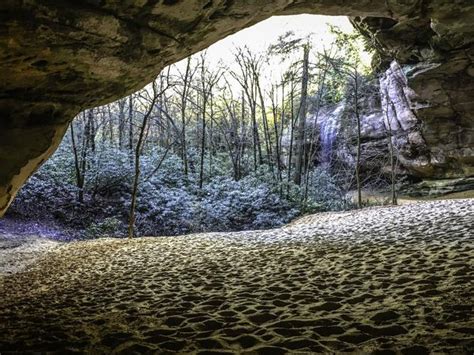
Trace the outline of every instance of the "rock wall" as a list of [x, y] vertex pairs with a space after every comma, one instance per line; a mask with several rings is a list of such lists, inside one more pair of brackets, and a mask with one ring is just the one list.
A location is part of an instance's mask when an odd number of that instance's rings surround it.
[[[354, 172], [356, 161], [356, 124], [351, 107], [343, 101], [337, 104], [327, 107], [322, 107], [319, 111], [316, 126], [316, 164], [328, 164], [337, 170], [341, 168]], [[390, 171], [389, 156], [389, 132], [380, 103], [379, 95], [366, 97], [361, 108], [361, 162], [362, 176], [379, 175], [389, 176]], [[392, 141], [400, 143], [397, 154], [405, 147], [406, 132], [399, 130], [392, 132]], [[399, 165], [396, 172], [403, 174], [410, 174], [405, 166]], [[332, 138], [330, 146], [325, 142], [329, 125]], [[308, 120], [313, 126], [314, 116]]]
[[430, 152], [422, 133], [422, 123], [418, 118], [412, 108], [413, 107], [412, 100], [415, 96], [414, 92], [408, 86], [407, 79], [402, 68], [398, 63], [394, 61], [390, 65], [388, 69], [382, 74], [379, 80], [380, 90], [380, 107], [378, 113], [383, 124], [383, 131], [391, 135], [392, 141], [399, 163], [412, 175], [420, 177], [433, 174], [433, 166], [431, 159]]
[[[386, 129], [390, 123], [393, 134], [393, 141], [399, 152], [398, 157], [403, 166], [412, 174], [421, 178], [440, 179], [465, 177], [474, 175], [474, 120], [471, 111], [461, 112], [471, 105], [474, 99], [461, 94], [457, 97], [455, 87], [461, 88], [463, 82], [457, 82], [451, 85], [452, 90], [446, 91], [441, 84], [449, 74], [441, 73], [435, 74], [436, 70], [443, 66], [438, 63], [419, 63], [415, 65], [400, 66], [397, 62], [393, 61], [380, 79], [381, 105]], [[457, 105], [461, 101], [470, 101], [463, 105]]]
[[[410, 1], [406, 3], [414, 6], [412, 16], [403, 20], [392, 18], [357, 17], [352, 19], [353, 24], [374, 44], [378, 51], [374, 65], [385, 72], [382, 83], [383, 97], [395, 96], [395, 107], [387, 108], [392, 120], [396, 115], [408, 124], [407, 129], [412, 133], [406, 137], [405, 150], [401, 157], [405, 164], [419, 176], [430, 178], [454, 178], [474, 175], [474, 48], [472, 44], [474, 40], [474, 2], [454, 1]], [[401, 66], [392, 62], [393, 58], [397, 59]]]
[[[390, 55], [404, 64], [424, 63], [422, 67], [416, 65], [408, 80], [410, 86], [418, 95], [421, 106], [417, 107], [417, 116], [423, 120], [440, 120], [440, 130], [424, 136], [432, 155], [449, 167], [458, 167], [457, 174], [472, 174], [472, 163], [473, 73], [474, 3], [470, 0], [317, 0], [130, 0], [126, 1], [102, 0], [68, 1], [62, 0], [8, 0], [0, 2], [0, 215], [4, 213], [22, 184], [56, 148], [70, 121], [82, 109], [106, 103], [135, 91], [151, 81], [164, 67], [206, 47], [226, 36], [274, 15], [308, 13], [328, 15], [360, 16], [353, 21], [378, 44], [381, 64]], [[442, 150], [447, 146], [442, 132], [452, 131], [453, 127], [463, 127], [464, 131], [450, 135], [457, 141], [448, 152]], [[424, 66], [426, 60], [437, 65]]]
[[[467, 120], [464, 124], [456, 120], [444, 120], [437, 115], [428, 119], [424, 115], [428, 109], [432, 109], [432, 103], [423, 101], [417, 93], [409, 86], [416, 67], [410, 65], [402, 66], [393, 60], [387, 69], [380, 74], [377, 87], [373, 94], [365, 97], [361, 109], [361, 128], [362, 170], [370, 173], [389, 172], [389, 140], [391, 138], [399, 164], [397, 172], [421, 179], [444, 179], [468, 177], [473, 175], [473, 154], [472, 133], [474, 121]], [[350, 166], [354, 165], [356, 147], [353, 138], [355, 134], [354, 119], [344, 101], [333, 107], [326, 107], [321, 110], [318, 125], [319, 129], [321, 156], [327, 156], [325, 139], [327, 127], [337, 127], [338, 132], [332, 132], [338, 142], [334, 148], [335, 156]]]

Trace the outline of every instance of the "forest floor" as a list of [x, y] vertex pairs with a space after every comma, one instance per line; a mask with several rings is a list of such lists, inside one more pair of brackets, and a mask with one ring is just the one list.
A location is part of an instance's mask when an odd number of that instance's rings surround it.
[[[99, 353], [193, 353], [204, 351], [265, 354], [322, 352], [407, 353], [474, 353], [474, 198], [413, 203], [401, 206], [375, 207], [347, 212], [325, 213], [303, 217], [284, 227], [275, 230], [198, 234], [174, 237], [123, 239], [101, 239], [66, 243], [52, 242], [32, 262], [13, 268], [4, 267], [0, 276], [0, 351], [73, 351]], [[21, 259], [28, 243], [9, 244], [4, 241], [0, 256]]]

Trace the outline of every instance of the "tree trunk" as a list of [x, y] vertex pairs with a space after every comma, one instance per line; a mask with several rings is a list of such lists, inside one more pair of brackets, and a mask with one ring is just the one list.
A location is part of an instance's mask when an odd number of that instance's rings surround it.
[[119, 147], [121, 150], [124, 146], [125, 116], [125, 103], [126, 103], [125, 99], [122, 99], [118, 101], [119, 111], [119, 122], [118, 131]]
[[131, 94], [129, 97], [129, 109], [128, 113], [129, 129], [129, 140], [128, 145], [130, 156], [131, 157], [132, 157], [133, 151], [133, 99]]
[[265, 104], [263, 95], [262, 90], [260, 86], [259, 79], [256, 72], [256, 76], [255, 80], [260, 101], [260, 104], [262, 112], [262, 120], [264, 131], [264, 135], [267, 160], [267, 164], [269, 164], [271, 171], [274, 176], [273, 154], [271, 144], [271, 137], [269, 129], [268, 121], [267, 117]]
[[210, 124], [209, 131], [209, 144], [208, 142], [209, 148], [209, 177], [212, 177], [213, 173], [213, 157], [215, 153], [214, 144], [213, 128], [214, 120], [214, 108], [213, 95], [211, 91], [210, 94], [209, 103], [210, 111], [210, 115], [209, 120]]
[[361, 185], [360, 172], [361, 150], [361, 126], [359, 108], [359, 76], [356, 66], [354, 72], [354, 112], [356, 120], [357, 130], [357, 140], [356, 163], [356, 168], [355, 166], [357, 193], [357, 207], [360, 208], [362, 207], [362, 200]]
[[[132, 188], [130, 211], [129, 217], [128, 230], [128, 238], [131, 239], [134, 235], [136, 202], [137, 198], [138, 189], [140, 174], [140, 158], [142, 147], [144, 141], [146, 128], [150, 117], [158, 97], [156, 89], [156, 82], [153, 82], [153, 97], [149, 107], [143, 118], [142, 124], [141, 125], [138, 140], [134, 152], [135, 161], [134, 162], [134, 178]], [[130, 107], [132, 107], [131, 102], [130, 103]]]
[[88, 123], [87, 138], [88, 146], [93, 154], [94, 153], [96, 149], [95, 142], [96, 131], [94, 114], [94, 109], [89, 109], [88, 112]]
[[287, 178], [287, 198], [289, 195], [290, 184], [292, 169], [293, 154], [294, 136], [295, 117], [294, 112], [294, 84], [293, 79], [291, 82], [290, 101], [290, 141], [288, 161]]
[[305, 126], [307, 111], [307, 95], [308, 81], [309, 59], [309, 46], [305, 44], [304, 48], [303, 69], [302, 81], [302, 85], [301, 100], [299, 114], [299, 121], [297, 135], [297, 149], [295, 171], [294, 180], [295, 184], [300, 185], [302, 176], [305, 157], [305, 143], [306, 137]]
[[310, 180], [312, 171], [311, 169], [314, 165], [317, 150], [315, 146], [316, 146], [317, 140], [316, 134], [317, 128], [317, 123], [319, 119], [319, 115], [321, 104], [322, 99], [325, 88], [325, 84], [326, 76], [328, 68], [328, 62], [326, 61], [323, 71], [319, 73], [318, 78], [318, 89], [316, 105], [315, 112], [313, 115], [313, 122], [312, 126], [310, 130], [310, 137], [309, 139], [310, 143], [308, 151], [308, 161], [305, 167], [304, 172], [305, 179], [303, 200], [305, 206], [308, 199], [309, 187]]
[[83, 192], [84, 184], [84, 176], [81, 172], [80, 164], [75, 137], [74, 128], [74, 122], [72, 122], [70, 128], [71, 140], [73, 152], [74, 160], [74, 164], [76, 176], [76, 184], [78, 188], [78, 201], [81, 203], [85, 202], [84, 201], [84, 190]]
[[183, 89], [181, 97], [181, 116], [182, 130], [181, 134], [182, 148], [182, 156], [184, 172], [185, 176], [189, 175], [188, 174], [188, 162], [187, 153], [186, 130], [186, 114], [187, 98], [189, 91], [189, 85], [191, 65], [191, 57], [188, 57], [187, 61], [186, 70], [183, 82]]
[[256, 115], [255, 108], [253, 104], [249, 102], [251, 111], [252, 127], [253, 147], [254, 168], [255, 173], [259, 164], [259, 162], [257, 159], [257, 152], [260, 148], [260, 146], [258, 134], [258, 130], [256, 120]]
[[114, 126], [113, 117], [110, 104], [107, 105], [108, 115], [109, 134], [109, 142], [110, 146], [113, 146], [114, 144]]
[[[388, 109], [386, 113], [387, 117], [388, 128], [389, 138], [389, 152], [390, 156], [391, 176], [391, 196], [393, 206], [398, 204], [397, 198], [396, 185], [396, 173], [394, 150], [394, 146], [392, 140], [392, 136], [393, 132], [392, 131], [390, 119], [388, 115]], [[395, 108], [393, 103], [390, 99], [387, 93], [387, 100], [390, 100], [390, 103], [393, 111], [395, 114]]]
[[206, 76], [205, 71], [204, 58], [202, 58], [201, 76], [202, 94], [201, 119], [201, 139], [200, 146], [201, 150], [200, 159], [199, 182], [199, 189], [202, 189], [203, 185], [204, 175], [204, 164], [206, 144], [206, 121], [207, 99]]
[[202, 128], [201, 137], [201, 145], [200, 163], [199, 182], [199, 187], [201, 190], [203, 186], [204, 172], [204, 159], [205, 155], [206, 135], [206, 104], [207, 103], [203, 102], [203, 108], [201, 114], [201, 130]]
[[[275, 138], [275, 146], [276, 154], [275, 158], [277, 170], [277, 177], [278, 181], [280, 184], [280, 195], [282, 195], [281, 187], [282, 177], [281, 157], [280, 142], [280, 138], [278, 124], [278, 113], [277, 104], [276, 100], [274, 96], [274, 92], [272, 92], [272, 106], [273, 122]], [[281, 117], [281, 120], [283, 120], [283, 117]]]
[[240, 124], [241, 126], [241, 130], [239, 138], [239, 148], [238, 161], [237, 159], [238, 165], [238, 172], [236, 180], [240, 180], [242, 176], [242, 161], [245, 157], [245, 152], [247, 141], [246, 123], [245, 116], [245, 99], [244, 94], [242, 91], [241, 104], [241, 120]]

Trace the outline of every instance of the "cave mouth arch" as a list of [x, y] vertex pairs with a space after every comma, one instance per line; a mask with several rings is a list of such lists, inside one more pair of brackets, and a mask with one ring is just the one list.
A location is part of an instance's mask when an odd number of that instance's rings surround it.
[[[396, 0], [384, 1], [365, 0], [334, 2], [330, 0], [313, 1], [307, 0], [219, 1], [184, 0], [180, 1], [161, 1], [144, 4], [137, 2], [117, 3], [109, 1], [76, 3], [30, 2], [19, 5], [12, 1], [0, 6], [2, 22], [0, 37], [1, 84], [0, 89], [0, 217], [4, 214], [18, 190], [30, 175], [55, 151], [71, 120], [80, 110], [106, 103], [135, 91], [150, 82], [162, 68], [204, 48], [226, 36], [274, 15], [309, 14], [358, 16], [368, 35], [372, 35], [383, 52], [393, 53], [400, 62], [414, 62], [416, 58], [436, 61], [437, 65], [425, 68], [424, 72], [435, 70], [439, 77], [430, 83], [434, 90], [422, 91], [423, 77], [419, 76], [414, 85], [427, 100], [438, 86], [441, 92], [434, 99], [436, 110], [426, 114], [448, 118], [455, 114], [469, 130], [472, 126], [472, 90], [462, 91], [462, 96], [456, 95], [454, 84], [461, 82], [464, 88], [472, 87], [473, 27], [474, 5], [466, 0], [451, 5], [439, 0], [407, 3]], [[472, 134], [462, 139], [464, 148], [472, 149]], [[467, 161], [469, 166], [464, 173], [473, 174], [471, 153]], [[398, 22], [388, 27], [386, 21], [373, 18], [389, 18]], [[445, 76], [439, 79], [440, 72]]]

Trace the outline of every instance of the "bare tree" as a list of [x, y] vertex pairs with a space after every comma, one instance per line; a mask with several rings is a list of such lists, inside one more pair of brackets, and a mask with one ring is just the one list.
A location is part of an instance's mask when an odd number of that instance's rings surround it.
[[[205, 54], [202, 54], [200, 60], [200, 81], [201, 111], [201, 131], [200, 158], [199, 181], [199, 188], [202, 190], [204, 178], [204, 162], [206, 150], [206, 140], [207, 118], [208, 105], [211, 99], [214, 86], [218, 83], [222, 73], [219, 69], [215, 71], [210, 71], [206, 62]], [[212, 117], [210, 117], [211, 121]]]
[[76, 136], [74, 128], [75, 124], [73, 120], [70, 127], [71, 142], [73, 153], [74, 159], [74, 163], [76, 179], [76, 185], [78, 189], [78, 201], [83, 204], [84, 200], [84, 185], [85, 179], [86, 159], [85, 159], [87, 152], [84, 145], [82, 145], [82, 152], [79, 158], [78, 148], [76, 142]]
[[128, 96], [128, 113], [129, 133], [128, 146], [130, 157], [130, 161], [132, 161], [133, 150], [134, 144], [133, 146], [134, 137], [133, 139], [134, 132], [133, 134], [134, 129], [133, 128], [134, 124], [133, 119], [133, 106], [134, 108], [133, 101], [133, 95]]
[[239, 180], [242, 176], [242, 160], [244, 157], [245, 147], [247, 144], [247, 129], [245, 115], [245, 104], [242, 102], [245, 100], [243, 95], [239, 98], [235, 98], [231, 90], [228, 90], [231, 86], [225, 78], [224, 79], [226, 84], [218, 101], [222, 103], [222, 107], [218, 109], [221, 115], [219, 121], [215, 120], [214, 121], [221, 134], [222, 138], [233, 167], [233, 176], [235, 180]]
[[386, 104], [383, 110], [385, 115], [386, 125], [383, 126], [387, 128], [390, 165], [391, 194], [391, 201], [394, 206], [398, 204], [397, 198], [396, 183], [396, 163], [395, 150], [393, 142], [393, 133], [391, 121], [389, 114], [389, 108], [395, 116], [396, 114], [395, 106], [388, 93], [389, 92], [384, 92]]
[[[273, 85], [271, 90], [270, 97], [272, 106], [273, 126], [275, 137], [275, 150], [276, 154], [275, 157], [277, 172], [277, 178], [280, 184], [280, 195], [282, 195], [282, 167], [281, 160], [282, 156], [281, 147], [281, 141], [280, 136], [281, 138], [282, 133], [279, 128], [283, 126], [283, 122], [281, 126], [278, 125], [278, 103], [277, 90]], [[282, 123], [284, 118], [283, 109], [281, 114], [280, 119]], [[284, 96], [284, 83], [282, 83], [282, 92]]]
[[81, 141], [80, 148], [80, 153], [76, 139], [75, 124], [74, 120], [70, 127], [71, 143], [74, 159], [74, 164], [76, 179], [76, 183], [78, 190], [78, 201], [82, 203], [84, 202], [84, 193], [86, 177], [86, 173], [89, 163], [90, 155], [95, 155], [95, 139], [96, 129], [94, 119], [94, 109], [90, 109], [83, 112], [80, 116], [81, 127], [79, 135]]
[[159, 98], [167, 88], [168, 86], [160, 88], [162, 92], [158, 91], [156, 80], [154, 80], [151, 86], [152, 91], [151, 96], [145, 88], [141, 93], [141, 98], [148, 102], [148, 106], [143, 116], [139, 132], [139, 136], [135, 147], [134, 148], [134, 177], [132, 187], [131, 201], [128, 228], [128, 238], [132, 238], [134, 234], [136, 204], [140, 174], [140, 158], [145, 137], [145, 132], [150, 118], [155, 108], [156, 103]]
[[362, 89], [364, 78], [361, 72], [361, 61], [356, 44], [356, 40], [359, 34], [347, 34], [332, 26], [331, 31], [337, 36], [336, 45], [341, 53], [344, 53], [337, 58], [326, 56], [326, 58], [335, 70], [345, 77], [348, 83], [346, 93], [346, 100], [351, 103], [350, 110], [354, 118], [356, 125], [356, 151], [355, 174], [357, 193], [357, 204], [358, 208], [362, 208], [362, 192], [361, 169], [361, 99], [363, 94]]
[[183, 163], [184, 173], [187, 177], [188, 173], [188, 164], [187, 141], [186, 135], [187, 123], [186, 110], [189, 99], [192, 80], [197, 69], [197, 66], [192, 69], [192, 57], [188, 57], [186, 61], [186, 67], [184, 73], [179, 72], [179, 76], [180, 86], [175, 87], [180, 89], [176, 91], [180, 98], [180, 105], [181, 127], [181, 152]]
[[298, 115], [295, 115], [295, 81], [294, 75], [295, 74], [291, 73], [290, 80], [290, 123], [289, 127], [290, 133], [290, 137], [289, 148], [287, 168], [287, 197], [290, 191], [289, 192], [291, 178], [292, 174], [292, 167], [294, 147], [294, 141], [296, 120], [298, 117]]
[[[230, 72], [233, 77], [241, 86], [250, 110], [250, 116], [252, 124], [253, 152], [254, 171], [256, 171], [259, 165], [263, 164], [262, 149], [261, 151], [260, 137], [257, 120], [257, 88], [255, 78], [255, 72], [261, 64], [261, 59], [253, 54], [246, 48], [238, 48], [234, 56], [235, 60], [239, 67], [239, 73], [232, 71]], [[241, 101], [244, 105], [245, 100]]]
[[118, 131], [119, 147], [121, 150], [124, 146], [124, 134], [126, 121], [125, 114], [125, 108], [127, 100], [128, 99], [124, 98], [117, 101], [119, 111], [118, 116], [119, 123], [118, 124]]
[[314, 112], [312, 126], [310, 129], [309, 138], [308, 161], [305, 166], [304, 173], [305, 180], [303, 198], [303, 202], [305, 205], [308, 198], [308, 194], [311, 171], [311, 169], [316, 158], [317, 149], [316, 148], [316, 140], [317, 124], [319, 119], [319, 115], [322, 104], [322, 99], [325, 92], [326, 77], [329, 70], [329, 61], [326, 59], [332, 57], [332, 50], [328, 51], [330, 52], [324, 51], [324, 55], [318, 55], [316, 66], [318, 68], [317, 85], [316, 101], [313, 110]]
[[303, 172], [303, 167], [305, 163], [306, 130], [305, 126], [307, 117], [307, 105], [308, 89], [309, 67], [309, 45], [307, 44], [303, 46], [303, 68], [301, 86], [301, 90], [300, 107], [298, 121], [298, 125], [296, 141], [296, 149], [297, 147], [296, 156], [295, 170], [294, 177], [294, 183], [300, 186]]

